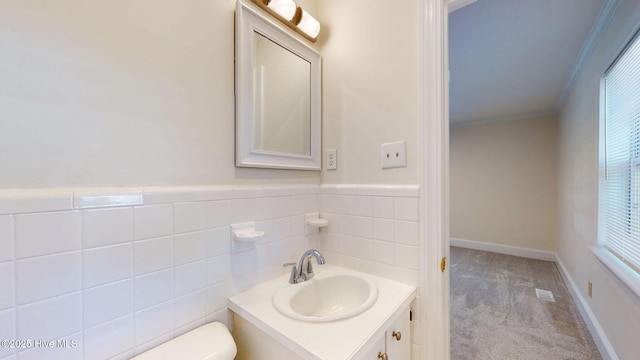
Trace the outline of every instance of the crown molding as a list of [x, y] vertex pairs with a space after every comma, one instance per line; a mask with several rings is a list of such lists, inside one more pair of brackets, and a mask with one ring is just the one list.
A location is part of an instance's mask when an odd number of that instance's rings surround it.
[[447, 10], [449, 14], [464, 7], [473, 3], [477, 1], [478, 0], [448, 0], [447, 3]]
[[582, 70], [588, 58], [592, 53], [599, 41], [602, 35], [608, 26], [621, 0], [606, 0], [601, 9], [589, 33], [573, 66], [567, 79], [564, 84], [555, 108], [557, 112], [562, 105], [569, 91], [575, 82], [578, 75]]
[[471, 126], [491, 123], [511, 121], [524, 120], [536, 118], [542, 118], [557, 115], [557, 111], [553, 110], [551, 111], [545, 111], [541, 112], [529, 113], [519, 115], [502, 117], [481, 119], [477, 120], [473, 120], [451, 123], [449, 128], [457, 128], [467, 126]]

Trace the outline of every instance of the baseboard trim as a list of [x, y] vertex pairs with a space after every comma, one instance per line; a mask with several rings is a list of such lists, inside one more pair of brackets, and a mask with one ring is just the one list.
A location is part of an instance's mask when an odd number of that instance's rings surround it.
[[522, 257], [548, 261], [556, 261], [556, 255], [554, 252], [506, 245], [491, 243], [455, 238], [450, 238], [450, 245], [453, 246], [497, 253]]
[[599, 351], [604, 360], [619, 360], [612, 345], [594, 314], [585, 298], [580, 293], [579, 288], [573, 280], [558, 254], [554, 252], [490, 243], [454, 238], [450, 238], [450, 245], [458, 247], [491, 252], [528, 258], [555, 262], [559, 271], [567, 286], [589, 330]]
[[587, 301], [581, 293], [578, 286], [573, 280], [565, 266], [558, 255], [556, 253], [556, 265], [568, 288], [597, 346], [604, 360], [619, 360], [612, 345], [590, 307]]

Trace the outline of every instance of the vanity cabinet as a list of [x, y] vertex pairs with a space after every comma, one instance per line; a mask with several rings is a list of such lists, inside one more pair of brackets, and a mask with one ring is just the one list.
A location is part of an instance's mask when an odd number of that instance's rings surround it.
[[373, 346], [364, 348], [355, 358], [360, 360], [405, 360], [411, 358], [410, 353], [411, 344], [410, 335], [410, 318], [409, 309], [407, 308], [397, 317], [389, 327], [372, 342]]
[[360, 277], [372, 282], [378, 290], [378, 297], [369, 309], [357, 315], [335, 321], [302, 321], [283, 315], [273, 304], [274, 294], [288, 285], [289, 275], [285, 274], [275, 279], [262, 283], [229, 298], [229, 308], [233, 313], [233, 334], [238, 350], [237, 360], [273, 359], [336, 360], [373, 360], [385, 358], [395, 360], [410, 360], [411, 345], [409, 308], [416, 295], [416, 288], [408, 285], [330, 264], [325, 264], [317, 269], [315, 278], [310, 281], [349, 276]]

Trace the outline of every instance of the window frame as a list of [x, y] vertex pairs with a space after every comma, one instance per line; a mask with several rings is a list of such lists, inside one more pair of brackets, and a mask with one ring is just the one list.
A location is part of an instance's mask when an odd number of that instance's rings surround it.
[[[640, 28], [627, 40], [622, 48], [616, 55], [614, 59], [602, 74], [600, 82], [598, 145], [598, 202], [597, 245], [590, 248], [594, 255], [633, 292], [636, 296], [640, 297], [640, 270], [626, 263], [616, 254], [608, 248], [605, 234], [606, 222], [606, 205], [604, 199], [604, 182], [607, 176], [606, 139], [606, 107], [607, 103], [606, 90], [606, 79], [609, 73], [624, 55], [630, 47], [640, 41]], [[636, 157], [628, 162], [633, 166], [628, 167], [630, 172], [640, 173], [638, 169], [640, 166], [640, 158]], [[630, 173], [626, 182], [627, 196], [631, 196], [633, 192], [632, 187], [633, 181]], [[633, 210], [630, 206], [628, 216], [629, 220], [634, 218]], [[637, 224], [635, 225], [640, 225], [640, 218]], [[634, 212], [639, 213], [638, 208]], [[639, 178], [634, 181], [640, 181]]]

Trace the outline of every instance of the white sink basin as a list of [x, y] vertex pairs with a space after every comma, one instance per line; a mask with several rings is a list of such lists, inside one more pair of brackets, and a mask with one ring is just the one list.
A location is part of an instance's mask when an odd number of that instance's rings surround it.
[[287, 284], [276, 291], [272, 299], [274, 307], [285, 316], [301, 321], [312, 322], [328, 322], [348, 318], [359, 314], [370, 308], [376, 301], [378, 294], [378, 290], [375, 284], [368, 278], [352, 274], [334, 274], [323, 276], [317, 273], [314, 278], [299, 284]]

